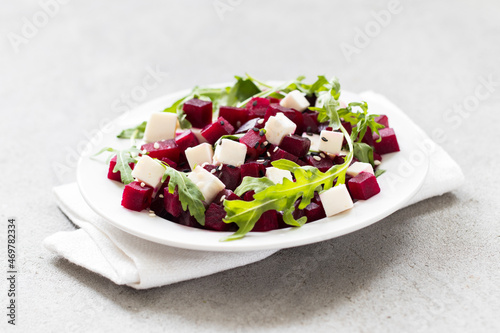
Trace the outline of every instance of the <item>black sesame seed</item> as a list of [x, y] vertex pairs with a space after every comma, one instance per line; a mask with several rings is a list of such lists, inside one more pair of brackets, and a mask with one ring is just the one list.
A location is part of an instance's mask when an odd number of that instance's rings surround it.
[[260, 131], [259, 130], [258, 128], [254, 127], [252, 130], [256, 132]]
[[309, 133], [311, 132], [311, 126], [309, 126], [306, 128], [306, 132]]
[[256, 150], [259, 146], [259, 142], [256, 142], [254, 146], [254, 147]]
[[262, 129], [261, 131], [260, 129], [259, 134], [261, 137], [265, 135], [264, 131]]
[[254, 106], [257, 106], [257, 101], [255, 101], [251, 104]]
[[313, 133], [311, 132], [307, 132], [305, 133], [309, 136], [313, 136]]
[[237, 168], [233, 165], [227, 165], [228, 167], [232, 169]]
[[321, 140], [325, 142], [328, 142], [328, 139], [324, 137], [321, 137]]
[[222, 125], [224, 125], [224, 121], [221, 120], [220, 123], [220, 125], [224, 126]]
[[191, 171], [190, 169], [185, 169], [181, 171], [187, 173]]

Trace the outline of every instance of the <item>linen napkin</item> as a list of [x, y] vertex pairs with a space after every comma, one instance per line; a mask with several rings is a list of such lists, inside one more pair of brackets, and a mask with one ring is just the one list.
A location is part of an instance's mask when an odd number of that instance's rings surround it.
[[[76, 183], [54, 187], [55, 197], [57, 204], [63, 212], [79, 229], [55, 233], [44, 240], [44, 245], [47, 249], [76, 264], [101, 275], [120, 285], [127, 285], [136, 289], [146, 289], [200, 277], [259, 261], [278, 251], [271, 250], [252, 252], [213, 252], [189, 250], [171, 247], [148, 241], [129, 234], [113, 226], [95, 213], [86, 203], [80, 193]], [[419, 192], [406, 204], [409, 205], [428, 198], [446, 193], [460, 186], [465, 181], [461, 169], [440, 146], [435, 145], [430, 154], [429, 172]], [[374, 103], [401, 113], [399, 109], [384, 97], [372, 92], [360, 94], [370, 105]], [[428, 139], [425, 133], [419, 129], [424, 139]]]

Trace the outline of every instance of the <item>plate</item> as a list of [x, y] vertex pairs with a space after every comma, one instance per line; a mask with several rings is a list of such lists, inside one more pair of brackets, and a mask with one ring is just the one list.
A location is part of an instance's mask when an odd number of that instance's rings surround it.
[[159, 98], [123, 114], [103, 128], [90, 140], [79, 161], [77, 171], [77, 181], [82, 195], [91, 208], [111, 224], [128, 233], [147, 240], [175, 247], [195, 250], [214, 251], [252, 251], [293, 247], [318, 242], [347, 234], [373, 224], [401, 208], [419, 190], [427, 173], [429, 161], [428, 155], [420, 146], [426, 135], [403, 113], [391, 104], [383, 103], [373, 93], [361, 96], [346, 92], [342, 93], [341, 99], [347, 102], [366, 100], [370, 107], [370, 113], [386, 114], [397, 135], [401, 152], [384, 155], [381, 167], [387, 171], [377, 179], [382, 192], [366, 201], [357, 201], [352, 209], [338, 215], [309, 223], [300, 228], [291, 228], [262, 232], [250, 232], [243, 239], [221, 243], [220, 239], [231, 233], [205, 230], [188, 227], [157, 217], [150, 217], [146, 211], [136, 212], [125, 209], [120, 204], [124, 185], [106, 178], [108, 167], [102, 158], [97, 159], [90, 157], [103, 147], [124, 148], [130, 146], [130, 140], [116, 139], [116, 134], [125, 128], [132, 127], [149, 118], [150, 113], [161, 111], [182, 96], [186, 95], [190, 91], [182, 91]]

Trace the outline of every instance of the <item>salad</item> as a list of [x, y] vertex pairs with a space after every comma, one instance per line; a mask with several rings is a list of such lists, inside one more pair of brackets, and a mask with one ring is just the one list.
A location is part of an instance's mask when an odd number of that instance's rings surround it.
[[248, 232], [265, 231], [288, 227], [300, 227], [307, 223], [338, 214], [352, 208], [356, 200], [367, 200], [381, 191], [376, 179], [385, 171], [380, 168], [382, 155], [399, 151], [398, 141], [386, 115], [369, 114], [367, 102], [353, 102], [346, 104], [340, 99], [341, 91], [338, 80], [319, 76], [313, 83], [306, 83], [303, 76], [276, 86], [272, 86], [248, 75], [236, 78], [236, 82], [231, 86], [219, 88], [196, 88], [162, 111], [153, 113], [148, 120], [118, 133], [118, 138], [131, 140], [131, 148], [122, 150], [106, 147], [97, 154], [110, 151], [108, 178], [125, 184], [121, 204], [124, 208], [135, 211], [148, 211], [150, 216], [158, 217], [187, 226], [216, 231], [234, 231], [222, 240], [242, 239]]

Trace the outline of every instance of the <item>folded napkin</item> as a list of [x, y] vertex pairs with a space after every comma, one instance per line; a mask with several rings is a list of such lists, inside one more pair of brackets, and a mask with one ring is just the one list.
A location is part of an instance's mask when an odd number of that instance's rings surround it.
[[[58, 232], [44, 239], [44, 247], [74, 263], [101, 275], [120, 285], [127, 285], [136, 289], [147, 289], [204, 276], [259, 261], [275, 253], [278, 250], [270, 250], [254, 252], [213, 252], [189, 250], [171, 247], [148, 241], [129, 234], [113, 226], [93, 211], [82, 198], [76, 183], [54, 187], [55, 197], [58, 205], [67, 217], [79, 228], [73, 231]], [[407, 205], [435, 196], [443, 194], [456, 188], [462, 184], [464, 177], [459, 167], [443, 149], [436, 145], [430, 154], [430, 161], [428, 174], [421, 189]], [[360, 95], [367, 101], [402, 112], [384, 97], [371, 92]], [[428, 139], [422, 130], [422, 137]]]

